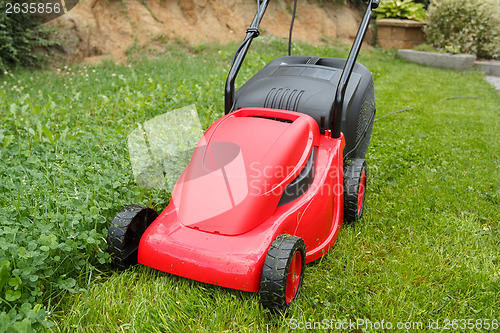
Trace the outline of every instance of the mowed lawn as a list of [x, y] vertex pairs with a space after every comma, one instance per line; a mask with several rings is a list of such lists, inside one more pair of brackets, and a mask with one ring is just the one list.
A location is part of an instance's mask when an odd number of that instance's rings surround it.
[[[469, 331], [493, 330], [500, 326], [500, 263], [499, 259], [500, 183], [500, 94], [476, 71], [459, 72], [430, 68], [398, 60], [392, 52], [363, 50], [358, 60], [372, 71], [375, 81], [377, 115], [367, 159], [369, 174], [365, 215], [358, 223], [343, 227], [335, 247], [319, 261], [307, 266], [301, 295], [285, 315], [273, 315], [260, 307], [258, 295], [225, 289], [180, 278], [140, 266], [121, 273], [108, 267], [105, 239], [109, 222], [124, 205], [134, 203], [150, 205], [159, 211], [168, 204], [169, 193], [142, 189], [135, 185], [126, 144], [127, 135], [141, 123], [170, 110], [195, 103], [204, 129], [222, 115], [224, 82], [235, 45], [208, 45], [195, 46], [173, 45], [153, 59], [136, 59], [142, 48], [132, 48], [130, 65], [69, 66], [49, 71], [8, 73], [0, 78], [0, 211], [0, 270], [4, 267], [10, 279], [0, 290], [2, 311], [11, 311], [10, 320], [26, 318], [34, 328], [43, 316], [56, 331], [107, 332], [284, 332], [307, 329], [360, 332], [401, 328], [405, 331]], [[239, 76], [239, 85], [274, 58], [286, 54], [286, 42], [266, 37], [256, 41]], [[294, 54], [345, 57], [349, 51], [344, 47], [296, 45]]]

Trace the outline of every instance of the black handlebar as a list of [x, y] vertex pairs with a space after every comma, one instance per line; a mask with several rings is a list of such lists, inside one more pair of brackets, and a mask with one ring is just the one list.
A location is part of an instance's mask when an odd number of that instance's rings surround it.
[[380, 0], [370, 0], [366, 11], [354, 41], [340, 78], [335, 97], [335, 106], [333, 112], [332, 123], [329, 125], [332, 130], [332, 137], [337, 138], [341, 135], [341, 125], [343, 117], [342, 114], [345, 94], [349, 80], [355, 65], [363, 41], [371, 19], [372, 9], [376, 8], [379, 4]]
[[227, 114], [233, 110], [234, 102], [235, 80], [247, 53], [253, 39], [259, 36], [259, 32], [258, 28], [269, 3], [269, 0], [259, 0], [257, 12], [250, 26], [247, 30], [247, 34], [244, 40], [236, 51], [232, 61], [232, 65], [227, 78], [225, 88], [225, 114]]

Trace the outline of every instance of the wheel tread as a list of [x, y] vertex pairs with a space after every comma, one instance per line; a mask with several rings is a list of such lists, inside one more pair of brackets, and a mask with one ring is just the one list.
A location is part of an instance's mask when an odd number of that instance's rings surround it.
[[[361, 218], [363, 211], [358, 216], [358, 211], [357, 207], [358, 201], [358, 193], [360, 182], [361, 176], [364, 169], [366, 177], [366, 163], [364, 159], [352, 159], [346, 163], [344, 174], [344, 222], [347, 223], [355, 222]], [[365, 190], [366, 192], [366, 185]]]
[[299, 237], [288, 235], [279, 235], [272, 243], [267, 255], [263, 268], [261, 283], [261, 302], [264, 307], [274, 311], [284, 311], [291, 305], [286, 300], [286, 285], [289, 267], [294, 254], [299, 250], [302, 256], [302, 268], [298, 291], [294, 298], [298, 297], [304, 274], [306, 253], [304, 241]]
[[[126, 233], [133, 228], [136, 228], [138, 223], [144, 223], [148, 226], [156, 219], [157, 214], [153, 209], [146, 206], [136, 205], [129, 205], [120, 210], [110, 224], [107, 239], [108, 247], [108, 251], [112, 256], [114, 265], [120, 269], [124, 269], [136, 263], [136, 259], [129, 259], [130, 255], [136, 250], [132, 247], [138, 246], [138, 244], [130, 244], [129, 242], [133, 239], [135, 235], [130, 235]], [[137, 233], [137, 229], [132, 232]]]

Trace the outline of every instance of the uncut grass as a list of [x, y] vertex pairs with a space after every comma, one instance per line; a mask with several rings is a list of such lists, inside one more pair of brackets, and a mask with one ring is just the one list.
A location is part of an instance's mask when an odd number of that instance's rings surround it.
[[[370, 168], [365, 216], [359, 223], [343, 227], [335, 248], [316, 264], [308, 266], [301, 295], [286, 317], [272, 316], [261, 308], [255, 295], [202, 284], [141, 267], [125, 272], [94, 274], [85, 292], [63, 295], [50, 318], [56, 322], [58, 331], [106, 332], [124, 330], [142, 332], [171, 331], [194, 332], [201, 331], [286, 332], [292, 320], [305, 321], [364, 319], [372, 321], [420, 321], [426, 324], [429, 320], [498, 318], [500, 266], [498, 255], [500, 186], [499, 164], [500, 96], [476, 71], [456, 72], [423, 67], [396, 59], [393, 54], [379, 51], [363, 51], [359, 60], [374, 73], [378, 117], [405, 108], [413, 109], [385, 117], [376, 122], [367, 159]], [[49, 95], [72, 112], [55, 114], [76, 133], [82, 132], [87, 141], [85, 148], [99, 158], [95, 163], [102, 168], [115, 168], [112, 174], [117, 197], [99, 196], [91, 181], [86, 183], [88, 195], [107, 209], [102, 215], [108, 219], [126, 203], [153, 203], [157, 209], [163, 208], [169, 200], [165, 193], [138, 190], [134, 185], [125, 147], [126, 135], [139, 123], [169, 110], [195, 103], [205, 128], [222, 114], [222, 88], [234, 46], [207, 45], [201, 49], [184, 51], [151, 61], [135, 61], [130, 68], [108, 64], [94, 67], [99, 82], [85, 80], [85, 71], [79, 67], [73, 80], [79, 82], [72, 88], [64, 89], [67, 78], [48, 73], [36, 73], [34, 79], [51, 83], [42, 92], [44, 109]], [[256, 41], [238, 80], [242, 83], [270, 60], [284, 54], [285, 43], [271, 39]], [[298, 44], [295, 53], [346, 57], [348, 51]], [[49, 124], [54, 112], [48, 109], [30, 119], [35, 129], [37, 119]], [[29, 135], [23, 134], [17, 139], [25, 148], [29, 149]], [[69, 176], [84, 182], [77, 170], [68, 169]], [[69, 192], [76, 183], [68, 180], [61, 190]], [[112, 154], [101, 155], [102, 145], [109, 147]], [[84, 275], [77, 280], [84, 285], [89, 275]], [[78, 137], [74, 134], [67, 139], [70, 145]], [[103, 171], [94, 181], [108, 177]], [[35, 199], [44, 197], [41, 193], [33, 193]], [[72, 155], [84, 154], [72, 149]], [[120, 80], [110, 74], [123, 75]], [[52, 296], [47, 292], [45, 302]]]

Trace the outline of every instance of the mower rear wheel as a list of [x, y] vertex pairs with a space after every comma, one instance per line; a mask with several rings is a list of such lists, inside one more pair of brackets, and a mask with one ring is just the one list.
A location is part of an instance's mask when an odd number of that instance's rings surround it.
[[363, 159], [353, 159], [347, 162], [344, 173], [344, 222], [347, 223], [354, 222], [360, 219], [363, 212], [366, 187], [366, 161]]
[[305, 269], [306, 255], [305, 243], [301, 238], [289, 235], [279, 235], [273, 242], [267, 254], [264, 264], [261, 278], [260, 291], [261, 302], [264, 307], [274, 311], [285, 311], [298, 296], [302, 283]]
[[120, 269], [125, 269], [132, 265], [137, 264], [137, 258], [139, 243], [143, 234], [149, 225], [157, 218], [158, 214], [151, 207], [136, 205], [128, 205], [121, 210], [114, 218], [110, 225], [107, 238], [108, 247], [108, 251], [112, 256], [113, 264]]

